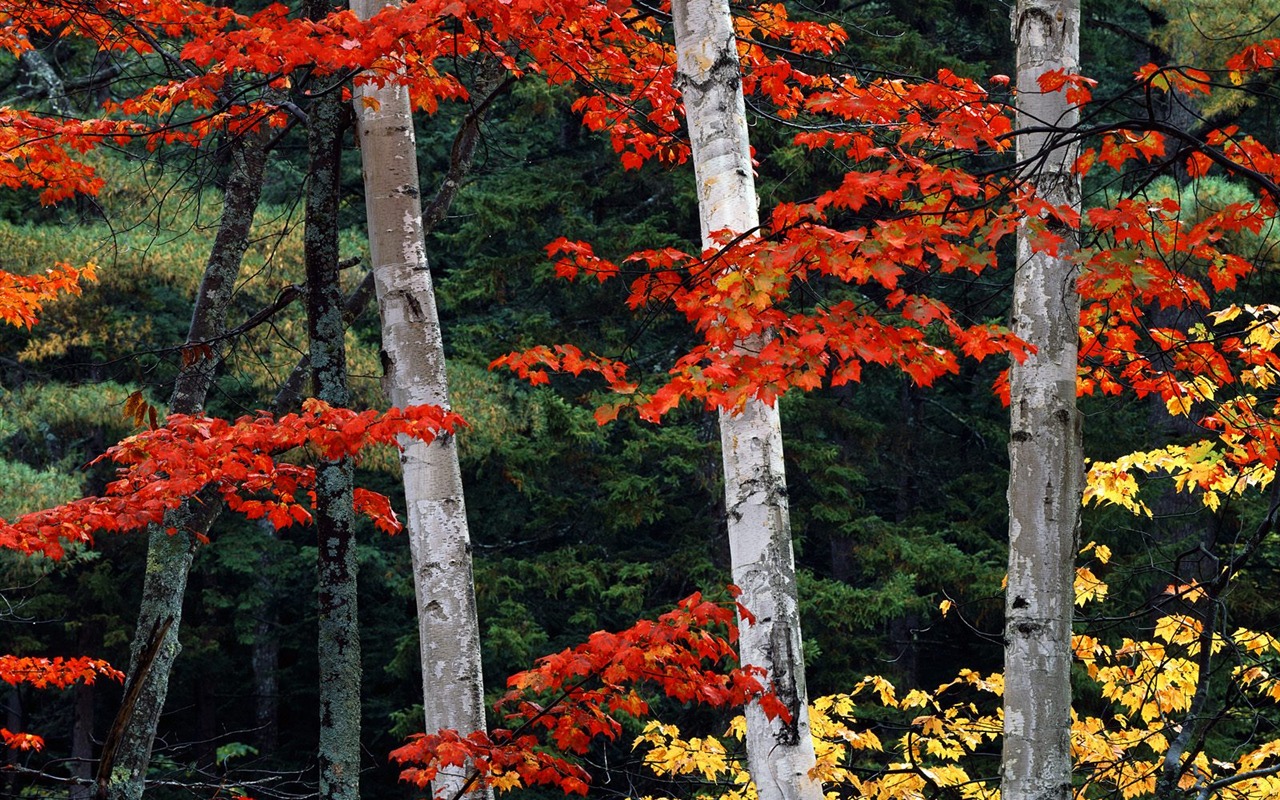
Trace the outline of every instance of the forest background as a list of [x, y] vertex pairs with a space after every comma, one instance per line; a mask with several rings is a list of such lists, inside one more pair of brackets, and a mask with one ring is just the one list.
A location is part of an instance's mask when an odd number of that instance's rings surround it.
[[[593, 383], [561, 377], [536, 388], [488, 367], [495, 357], [533, 345], [567, 341], [656, 370], [688, 346], [689, 328], [672, 314], [628, 312], [624, 285], [571, 283], [556, 277], [544, 247], [559, 237], [592, 241], [598, 253], [621, 253], [698, 241], [696, 201], [688, 171], [655, 163], [627, 171], [606, 138], [583, 129], [567, 89], [522, 80], [487, 110], [471, 175], [427, 243], [440, 303], [455, 408], [471, 425], [458, 437], [471, 525], [486, 677], [493, 691], [539, 656], [658, 613], [697, 589], [722, 598], [729, 574], [715, 419], [699, 408], [681, 407], [655, 426], [627, 413], [603, 428], [592, 413], [607, 396]], [[896, 371], [868, 369], [860, 383], [781, 399], [811, 697], [849, 690], [870, 673], [904, 687], [933, 687], [951, 680], [962, 666], [986, 674], [1000, 669], [1006, 528], [1007, 413], [991, 388], [1005, 365], [990, 359], [921, 389]], [[136, 428], [130, 396], [161, 407], [182, 361], [192, 303], [221, 210], [226, 161], [178, 151], [121, 150], [95, 156], [106, 187], [98, 194], [40, 206], [31, 190], [6, 190], [0, 201], [0, 248], [9, 271], [38, 272], [58, 261], [101, 264], [99, 281], [43, 311], [39, 327], [0, 332], [0, 517], [8, 518], [102, 490], [111, 472], [82, 466]], [[254, 792], [255, 796], [305, 794], [315, 749], [315, 540], [305, 526], [270, 534], [255, 522], [224, 517], [195, 561], [152, 779], [197, 788], [250, 785], [264, 775], [293, 775]], [[1086, 511], [1083, 539], [1109, 548], [1107, 605], [1082, 615], [1081, 626], [1104, 638], [1150, 637], [1166, 586], [1194, 576], [1215, 550], [1266, 515], [1264, 498], [1229, 498], [1214, 508], [1157, 481], [1149, 488], [1150, 518], [1111, 506]], [[141, 536], [108, 536], [56, 563], [4, 555], [5, 642], [8, 652], [96, 656], [127, 665], [146, 547]], [[367, 793], [407, 794], [385, 756], [420, 726], [413, 592], [406, 546], [369, 527], [359, 537]], [[979, 81], [1013, 69], [1005, 5], [940, 3], [815, 5], [792, 13], [842, 23], [865, 74], [931, 75], [942, 67]], [[1267, 34], [1272, 15], [1258, 4], [1115, 3], [1085, 8], [1083, 72], [1118, 93], [1142, 64], [1225, 55]], [[302, 275], [301, 187], [306, 178], [305, 136], [293, 130], [275, 142], [235, 309], [244, 319], [269, 306]], [[120, 687], [103, 681], [58, 692], [6, 689], [4, 728], [43, 734], [44, 753], [9, 752], [3, 788], [26, 793], [65, 756], [90, 757], [120, 703]], [[208, 411], [232, 417], [270, 404], [307, 345], [302, 309], [294, 304], [232, 341]], [[1195, 437], [1161, 402], [1096, 396], [1084, 399], [1086, 454], [1101, 461]], [[787, 124], [761, 114], [752, 128], [764, 204], [801, 199], [842, 170], [792, 144]], [[1233, 585], [1231, 622], [1262, 632], [1280, 628], [1274, 596], [1280, 552], [1268, 539]], [[1007, 314], [1011, 263], [994, 272], [944, 283], [937, 291], [967, 319], [1002, 321]], [[382, 407], [376, 314], [356, 317], [347, 338], [355, 406]], [[416, 116], [424, 196], [432, 196], [468, 107]], [[364, 207], [357, 152], [342, 162], [342, 256], [363, 255]], [[57, 101], [27, 59], [4, 61], [0, 96], [39, 109]], [[1276, 125], [1265, 85], [1250, 102], [1210, 110], [1269, 143]], [[1275, 739], [1276, 715], [1264, 710], [1232, 717], [1213, 733], [1229, 744]], [[39, 51], [61, 80], [73, 86], [95, 56], [51, 39]], [[389, 448], [362, 461], [360, 483], [397, 496], [397, 459]], [[591, 755], [600, 777], [644, 781], [626, 743]], [[1240, 303], [1277, 297], [1273, 271], [1264, 267], [1238, 290]], [[662, 719], [712, 730], [727, 723], [671, 707]], [[1251, 243], [1257, 264], [1272, 265], [1266, 232]], [[1224, 182], [1211, 188], [1235, 199], [1251, 188]]]

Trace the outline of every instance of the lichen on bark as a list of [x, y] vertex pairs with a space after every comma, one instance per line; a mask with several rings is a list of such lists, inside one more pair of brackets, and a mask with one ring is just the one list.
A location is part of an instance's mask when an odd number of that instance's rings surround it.
[[[167, 516], [164, 524], [149, 528], [147, 538], [148, 553], [144, 575], [143, 598], [132, 645], [129, 680], [138, 683], [135, 703], [121, 706], [104, 747], [104, 756], [98, 770], [99, 793], [110, 800], [141, 800], [172, 669], [181, 648], [178, 639], [187, 580], [194, 556], [198, 534], [207, 533], [221, 507], [216, 498], [210, 497], [187, 503]], [[217, 339], [225, 332], [232, 291], [248, 244], [254, 215], [259, 203], [267, 154], [268, 135], [264, 132], [234, 139], [226, 145], [231, 169], [223, 196], [222, 216], [196, 298], [187, 340], [189, 344], [215, 343], [205, 357], [194, 359], [180, 369], [169, 404], [170, 413], [200, 414], [222, 359]], [[164, 640], [143, 671], [139, 662], [153, 630], [164, 629]]]

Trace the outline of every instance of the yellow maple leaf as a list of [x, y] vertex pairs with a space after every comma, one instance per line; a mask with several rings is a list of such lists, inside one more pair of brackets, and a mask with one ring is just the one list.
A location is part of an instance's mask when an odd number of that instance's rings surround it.
[[1075, 605], [1083, 606], [1088, 602], [1095, 600], [1101, 601], [1106, 597], [1108, 590], [1108, 585], [1096, 577], [1088, 567], [1079, 567], [1076, 571], [1074, 582]]

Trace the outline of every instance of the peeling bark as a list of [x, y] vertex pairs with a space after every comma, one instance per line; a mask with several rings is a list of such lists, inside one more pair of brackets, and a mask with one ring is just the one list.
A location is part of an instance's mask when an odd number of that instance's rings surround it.
[[[383, 387], [393, 406], [431, 404], [450, 406], [442, 337], [425, 247], [413, 124], [407, 91], [401, 86], [358, 86], [354, 103], [359, 119], [371, 256], [382, 323]], [[466, 733], [486, 729], [479, 633], [472, 572], [472, 554], [455, 439], [442, 435], [428, 445], [406, 441], [402, 459], [420, 638], [425, 725], [428, 732], [448, 727]], [[464, 790], [470, 770], [458, 769], [440, 774], [431, 786], [436, 797], [452, 797]], [[360, 18], [368, 18], [390, 3], [385, 0], [354, 0], [351, 7]], [[474, 147], [474, 133], [470, 144], [452, 155], [455, 166], [468, 164]], [[488, 789], [472, 789], [467, 797], [491, 797]], [[451, 199], [457, 180], [441, 189]], [[366, 107], [364, 97], [377, 101]]]
[[[1002, 797], [1006, 800], [1068, 800], [1071, 794], [1070, 721], [1070, 680], [1074, 566], [1084, 474], [1080, 416], [1076, 407], [1077, 346], [1079, 319], [1075, 231], [1057, 230], [1066, 238], [1057, 257], [1032, 250], [1025, 222], [1019, 230], [1013, 308], [1013, 331], [1037, 351], [1011, 369], [1010, 479], [1008, 492], [1010, 545], [1007, 594]], [[1077, 0], [1019, 0], [1014, 12], [1013, 31], [1018, 53], [1017, 126], [1073, 126], [1079, 115], [1061, 92], [1041, 93], [1036, 79], [1055, 68], [1077, 73], [1079, 45], [1079, 9]], [[1059, 147], [1047, 133], [1018, 135], [1017, 158], [1035, 160], [1029, 179], [1048, 203], [1080, 206], [1080, 185], [1071, 168], [1077, 153], [1074, 147]]]
[[[748, 768], [761, 800], [822, 800], [822, 785], [808, 775], [816, 760], [810, 736], [795, 573], [778, 409], [753, 399], [737, 412], [721, 411], [720, 422], [728, 530], [734, 581], [742, 590], [741, 603], [757, 618], [753, 625], [740, 620], [740, 662], [764, 668], [779, 698], [792, 713], [791, 723], [768, 719], [757, 702], [746, 708]], [[728, 4], [723, 0], [676, 0], [673, 4], [677, 58], [677, 79], [687, 116], [696, 175], [703, 247], [716, 247], [711, 235], [726, 230], [736, 235], [753, 232], [759, 224], [739, 64]], [[741, 347], [759, 347], [760, 341], [748, 341]]]

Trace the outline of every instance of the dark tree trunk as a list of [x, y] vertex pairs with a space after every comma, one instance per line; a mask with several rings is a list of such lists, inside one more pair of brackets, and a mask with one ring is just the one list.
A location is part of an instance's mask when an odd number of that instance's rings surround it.
[[[78, 683], [73, 687], [74, 709], [71, 749], [71, 776], [83, 783], [72, 784], [69, 794], [70, 800], [89, 800], [93, 795], [91, 780], [93, 776], [95, 709], [95, 688], [93, 684]], [[80, 626], [77, 638], [78, 653], [95, 653], [101, 651], [102, 639], [101, 626], [96, 622], [86, 622]]]
[[[4, 727], [13, 733], [24, 731], [23, 712], [20, 686], [10, 686], [6, 694], [4, 702]], [[0, 772], [4, 776], [0, 783], [4, 796], [9, 797], [17, 797], [16, 777], [17, 771], [5, 769]], [[20, 751], [5, 747], [3, 755], [3, 763], [7, 766], [16, 765], [19, 759]]]
[[217, 700], [215, 692], [215, 676], [201, 672], [195, 678], [196, 718], [197, 741], [193, 758], [199, 769], [212, 772], [216, 764], [218, 727]]
[[276, 531], [270, 523], [264, 521], [259, 527], [264, 545], [258, 561], [257, 589], [261, 604], [254, 627], [251, 661], [253, 674], [254, 696], [255, 745], [262, 756], [269, 756], [277, 750], [279, 742], [279, 725], [278, 710], [279, 698], [278, 675], [279, 649], [279, 615], [276, 606], [278, 599], [272, 576], [275, 561], [270, 547], [276, 541]]
[[[184, 595], [198, 534], [206, 533], [221, 509], [212, 497], [201, 502], [188, 503], [167, 517], [164, 525], [150, 528], [142, 601], [133, 643], [126, 696], [130, 701], [121, 707], [105, 744], [97, 776], [99, 794], [113, 800], [140, 800], [173, 665], [181, 648], [178, 639]], [[222, 218], [197, 297], [187, 340], [191, 344], [210, 342], [224, 333], [232, 295], [260, 197], [266, 160], [266, 134], [229, 142], [231, 171], [224, 194]], [[170, 404], [171, 413], [200, 414], [221, 360], [218, 344], [204, 356], [184, 365], [176, 381]]]
[[[319, 791], [320, 800], [359, 800], [361, 665], [356, 596], [356, 546], [353, 534], [353, 468], [350, 458], [335, 461], [321, 460], [316, 465], [315, 527], [318, 539], [319, 665], [320, 680]], [[344, 342], [344, 303], [339, 281], [337, 221], [342, 125], [345, 108], [337, 92], [318, 99], [310, 113], [308, 145], [310, 164], [306, 205], [305, 252], [310, 362], [315, 396], [337, 407], [349, 403]], [[314, 0], [308, 6], [313, 18], [329, 9]]]

